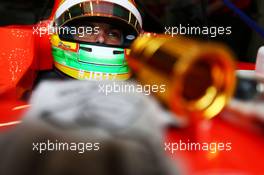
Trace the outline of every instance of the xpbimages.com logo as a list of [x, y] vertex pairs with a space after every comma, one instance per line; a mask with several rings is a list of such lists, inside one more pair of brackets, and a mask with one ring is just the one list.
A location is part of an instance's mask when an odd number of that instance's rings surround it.
[[99, 30], [101, 29], [97, 26], [91, 27], [93, 26], [69, 26], [57, 27], [52, 25], [52, 23], [47, 24], [47, 26], [45, 23], [41, 23], [38, 25], [33, 27], [33, 35], [39, 35], [40, 37], [48, 35], [56, 34], [61, 35], [78, 35], [78, 37], [83, 37], [86, 35], [98, 35], [100, 31]]
[[148, 96], [149, 95], [153, 93], [165, 93], [166, 91], [166, 85], [144, 85], [138, 84], [122, 83], [118, 83], [112, 82], [114, 83], [104, 84], [100, 84], [98, 85], [99, 91], [99, 93], [102, 93], [106, 95], [106, 96], [112, 93], [142, 93]]
[[205, 142], [201, 143], [195, 142], [190, 142], [190, 140], [186, 141], [179, 140], [181, 141], [177, 142], [168, 142], [164, 143], [164, 150], [172, 154], [176, 153], [178, 151], [206, 151], [211, 153], [215, 153], [221, 151], [231, 151], [232, 149], [232, 143], [228, 142], [227, 143], [221, 142], [211, 142], [209, 143]]
[[221, 27], [211, 26], [212, 27], [205, 26], [199, 27], [201, 26], [190, 26], [189, 24], [185, 25], [180, 24], [179, 26], [167, 26], [163, 29], [165, 29], [165, 34], [173, 37], [179, 35], [204, 35], [214, 38], [220, 35], [220, 36], [227, 35], [231, 35], [232, 33], [232, 27], [230, 26], [226, 27], [220, 26]]
[[33, 142], [32, 145], [33, 148], [31, 149], [35, 152], [39, 152], [37, 153], [41, 154], [48, 151], [48, 152], [55, 151], [74, 151], [80, 154], [82, 154], [86, 152], [87, 151], [99, 151], [100, 149], [100, 143], [95, 143], [73, 142], [59, 142], [57, 139], [55, 142], [48, 140], [45, 142]]

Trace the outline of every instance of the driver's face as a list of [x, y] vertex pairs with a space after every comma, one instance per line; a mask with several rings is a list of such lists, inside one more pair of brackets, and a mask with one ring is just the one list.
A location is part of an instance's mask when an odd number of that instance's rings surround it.
[[115, 45], [121, 45], [121, 37], [122, 33], [120, 29], [114, 28], [111, 25], [102, 23], [91, 23], [90, 26], [94, 28], [97, 27], [98, 30], [99, 28], [99, 32], [94, 33], [90, 34], [85, 34], [84, 36], [80, 36], [78, 35], [74, 36], [76, 40], [87, 42], [104, 44]]

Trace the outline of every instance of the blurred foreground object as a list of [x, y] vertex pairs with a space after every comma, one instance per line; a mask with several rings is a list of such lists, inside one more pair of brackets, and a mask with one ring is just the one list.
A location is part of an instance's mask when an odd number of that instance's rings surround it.
[[226, 48], [224, 46], [213, 43], [203, 43], [185, 38], [180, 36], [173, 38], [165, 35], [157, 36], [143, 35], [132, 44], [130, 56], [128, 62], [134, 71], [137, 78], [142, 84], [159, 85], [161, 84], [166, 85], [166, 93], [155, 93], [159, 98], [177, 114], [192, 117], [205, 118], [209, 119], [217, 115], [226, 105], [231, 97], [232, 97], [235, 85], [235, 75], [233, 57], [230, 51]]
[[264, 79], [264, 46], [262, 46], [259, 50], [258, 52], [256, 66], [256, 71], [257, 75], [263, 77]]
[[[112, 85], [113, 82], [64, 81], [63, 82], [45, 82], [41, 83], [34, 93], [30, 102], [32, 106], [24, 118], [21, 124], [9, 133], [0, 133], [0, 155], [6, 158], [0, 160], [0, 174], [43, 174], [60, 175], [71, 174], [80, 175], [84, 174], [101, 175], [177, 175], [175, 166], [166, 155], [162, 146], [164, 135], [168, 125], [175, 125], [175, 118], [171, 117], [169, 112], [162, 109], [155, 100], [140, 93], [124, 93], [113, 92], [106, 95], [103, 91], [99, 91], [101, 86]], [[100, 143], [99, 150], [84, 151], [81, 155], [76, 151], [69, 150], [65, 145], [69, 145], [71, 143]], [[48, 141], [54, 143], [63, 143], [63, 150], [59, 149], [45, 149], [42, 153], [32, 150], [32, 143], [47, 143]], [[125, 82], [128, 85], [132, 86], [137, 84]], [[116, 85], [123, 85], [122, 83], [116, 82]]]

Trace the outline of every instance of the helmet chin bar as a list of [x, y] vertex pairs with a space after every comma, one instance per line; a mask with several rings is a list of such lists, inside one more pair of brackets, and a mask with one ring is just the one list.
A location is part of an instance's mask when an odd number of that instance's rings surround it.
[[57, 69], [69, 76], [76, 79], [85, 80], [125, 80], [131, 77], [130, 69], [127, 64], [126, 58], [126, 54], [125, 49], [114, 47], [97, 46], [89, 44], [66, 43], [63, 41], [61, 41], [70, 47], [71, 44], [71, 49], [65, 49], [60, 46], [53, 45], [53, 50], [52, 48], [54, 59], [54, 64]]

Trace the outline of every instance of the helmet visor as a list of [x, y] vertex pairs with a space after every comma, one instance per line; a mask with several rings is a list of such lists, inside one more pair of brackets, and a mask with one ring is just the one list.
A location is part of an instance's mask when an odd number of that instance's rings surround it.
[[60, 27], [59, 30], [59, 36], [61, 40], [66, 41], [81, 43], [86, 43], [97, 45], [112, 46], [125, 47], [129, 47], [130, 45], [137, 36], [138, 35], [133, 29], [129, 28], [124, 28], [125, 26], [120, 23], [116, 23], [114, 19], [110, 20], [107, 21], [107, 19], [102, 17], [97, 19], [95, 18], [84, 18], [86, 17], [75, 20], [71, 22], [66, 26]]

